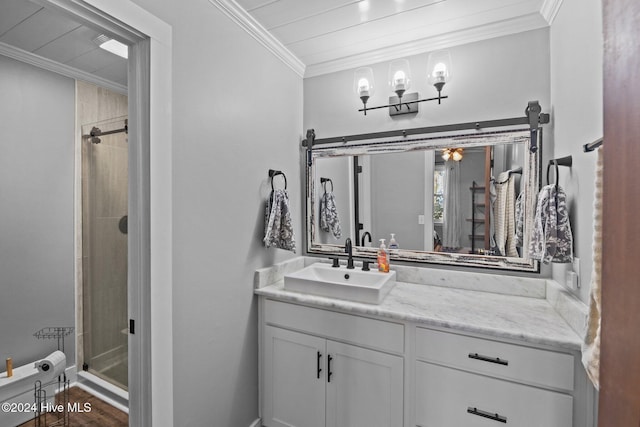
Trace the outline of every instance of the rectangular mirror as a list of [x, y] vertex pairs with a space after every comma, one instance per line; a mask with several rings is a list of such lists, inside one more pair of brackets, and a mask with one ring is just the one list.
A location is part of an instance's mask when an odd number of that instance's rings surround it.
[[[343, 254], [346, 237], [352, 239], [355, 257], [375, 258], [380, 239], [385, 239], [392, 260], [435, 263], [528, 271], [538, 271], [538, 263], [528, 257], [529, 237], [533, 223], [535, 198], [539, 189], [539, 162], [537, 150], [530, 150], [531, 130], [515, 130], [441, 136], [398, 138], [381, 141], [362, 141], [314, 147], [307, 156], [307, 237], [309, 253], [332, 255]], [[398, 248], [388, 246], [392, 237]]]

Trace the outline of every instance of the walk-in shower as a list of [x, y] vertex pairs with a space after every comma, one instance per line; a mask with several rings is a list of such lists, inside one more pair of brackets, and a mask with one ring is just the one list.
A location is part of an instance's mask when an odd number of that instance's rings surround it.
[[126, 390], [128, 385], [127, 271], [128, 154], [127, 139], [127, 117], [120, 117], [110, 120], [82, 125], [82, 324], [82, 369], [87, 371], [113, 384]]

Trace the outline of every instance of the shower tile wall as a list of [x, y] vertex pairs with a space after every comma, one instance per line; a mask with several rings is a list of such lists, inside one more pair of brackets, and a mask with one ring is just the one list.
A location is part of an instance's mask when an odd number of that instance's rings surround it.
[[[100, 371], [114, 365], [117, 359], [124, 359], [124, 373], [120, 369], [121, 378], [116, 381], [126, 386], [126, 351], [127, 337], [126, 333], [127, 301], [126, 277], [127, 273], [127, 236], [117, 231], [120, 218], [127, 213], [127, 146], [125, 133], [101, 136], [101, 143], [97, 146], [82, 141], [81, 133], [87, 133], [96, 123], [103, 131], [122, 127], [124, 118], [128, 112], [127, 97], [79, 80], [76, 87], [78, 133], [76, 139], [76, 164], [81, 165], [76, 171], [76, 194], [83, 197], [76, 199], [77, 291], [77, 305], [76, 321], [78, 336], [77, 361], [89, 363], [90, 367]], [[83, 280], [92, 282], [91, 295], [84, 295]], [[100, 334], [90, 334], [92, 325], [100, 327]], [[85, 354], [85, 344], [90, 344], [91, 354]], [[85, 214], [84, 234], [83, 229], [83, 203]], [[83, 188], [82, 181], [89, 183]], [[113, 122], [113, 118], [123, 118]], [[90, 211], [90, 218], [85, 215]]]

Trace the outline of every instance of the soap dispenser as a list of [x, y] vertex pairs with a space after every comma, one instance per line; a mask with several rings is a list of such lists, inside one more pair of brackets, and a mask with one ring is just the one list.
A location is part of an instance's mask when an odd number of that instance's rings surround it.
[[380, 246], [378, 250], [377, 255], [378, 270], [385, 273], [389, 272], [389, 257], [387, 249], [385, 243], [385, 239], [380, 239]]
[[395, 233], [391, 233], [391, 237], [389, 243], [389, 251], [392, 253], [397, 253], [397, 251], [399, 248], [399, 246], [395, 238]]

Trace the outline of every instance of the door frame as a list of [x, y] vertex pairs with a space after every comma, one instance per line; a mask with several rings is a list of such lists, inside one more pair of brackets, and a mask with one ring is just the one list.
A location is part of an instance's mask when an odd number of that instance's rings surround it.
[[172, 266], [171, 261], [172, 246], [171, 167], [172, 133], [171, 116], [171, 26], [128, 0], [36, 0], [43, 6], [60, 11], [88, 26], [100, 29], [130, 45], [128, 94], [129, 102], [129, 138], [128, 305], [129, 317], [134, 323], [134, 330], [129, 336], [129, 424], [133, 426], [173, 426]]
[[604, 122], [603, 166], [602, 217], [602, 247], [601, 312], [600, 385], [598, 423], [599, 427], [620, 426], [639, 427], [640, 423], [640, 343], [637, 329], [640, 319], [640, 289], [638, 285], [640, 249], [640, 223], [637, 219], [637, 213], [640, 209], [640, 189], [637, 178], [638, 163], [640, 159], [640, 147], [638, 140], [640, 125], [638, 118], [640, 111], [640, 43], [637, 36], [637, 23], [640, 18], [640, 4], [635, 0], [603, 0], [604, 66], [603, 70]]

